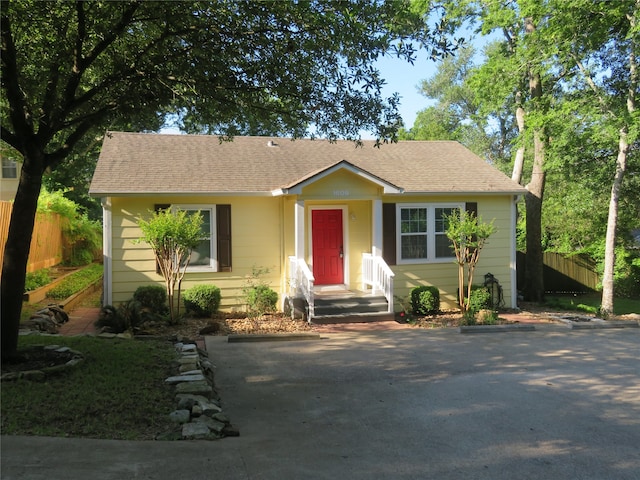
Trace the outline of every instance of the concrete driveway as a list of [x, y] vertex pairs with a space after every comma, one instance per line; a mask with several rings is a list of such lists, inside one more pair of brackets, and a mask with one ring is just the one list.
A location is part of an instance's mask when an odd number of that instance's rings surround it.
[[538, 331], [489, 334], [460, 334], [455, 330], [400, 330], [384, 332], [329, 334], [316, 341], [253, 343], [227, 343], [225, 337], [207, 337], [207, 348], [217, 368], [216, 382], [225, 410], [242, 435], [213, 442], [133, 442], [15, 437], [2, 437], [2, 479], [124, 479], [133, 478], [156, 479], [406, 479], [640, 479], [640, 329], [570, 330], [563, 327], [537, 327]]

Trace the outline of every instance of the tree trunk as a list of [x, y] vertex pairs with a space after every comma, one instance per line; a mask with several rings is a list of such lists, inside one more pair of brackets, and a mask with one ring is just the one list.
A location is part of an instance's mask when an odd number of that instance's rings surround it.
[[525, 196], [526, 216], [526, 258], [525, 297], [528, 301], [541, 302], [544, 296], [542, 235], [541, 221], [544, 189], [546, 176], [544, 169], [544, 159], [545, 151], [543, 134], [538, 128], [534, 133], [534, 159], [531, 180], [527, 187], [528, 192]]
[[[618, 153], [616, 164], [616, 170], [611, 191], [605, 245], [605, 262], [602, 282], [603, 286], [600, 313], [605, 318], [614, 313], [614, 279], [616, 234], [619, 198], [621, 188], [626, 168], [629, 147], [627, 125], [620, 129]], [[632, 39], [629, 57], [629, 68], [630, 78], [626, 102], [628, 115], [632, 119], [636, 108], [635, 96], [638, 85], [639, 77], [636, 54], [637, 42]], [[637, 27], [636, 16], [629, 18], [632, 31]], [[640, 1], [636, 1], [636, 7], [640, 6]]]
[[6, 245], [5, 246], [0, 289], [0, 313], [1, 355], [3, 359], [12, 357], [17, 351], [20, 321], [28, 260], [31, 242], [44, 169], [44, 152], [31, 152], [25, 156], [10, 221]]
[[626, 164], [628, 148], [627, 132], [625, 128], [620, 131], [619, 146], [619, 150], [616, 163], [616, 170], [612, 187], [609, 207], [605, 246], [605, 262], [602, 283], [603, 286], [600, 313], [605, 318], [613, 314], [614, 308], [614, 277], [616, 233], [618, 212], [619, 196], [626, 168]]
[[[524, 141], [518, 149], [517, 149], [512, 172], [512, 180], [518, 183], [521, 183], [524, 164], [524, 156], [525, 152]], [[521, 92], [516, 93], [516, 101], [517, 105], [516, 110], [516, 117], [520, 140], [524, 140], [525, 118], [525, 112], [521, 102]]]

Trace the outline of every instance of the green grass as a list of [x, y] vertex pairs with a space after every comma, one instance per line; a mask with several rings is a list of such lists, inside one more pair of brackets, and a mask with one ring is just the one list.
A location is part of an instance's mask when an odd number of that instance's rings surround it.
[[[545, 304], [551, 307], [565, 310], [576, 311], [580, 311], [593, 314], [597, 313], [601, 304], [601, 294], [597, 293], [592, 294], [576, 295], [552, 295], [545, 298]], [[614, 315], [620, 315], [635, 313], [640, 313], [640, 298], [614, 298]]]
[[32, 435], [140, 440], [153, 438], [174, 428], [167, 415], [175, 408], [173, 388], [164, 384], [164, 380], [175, 373], [172, 363], [175, 357], [172, 345], [168, 342], [157, 340], [102, 339], [93, 337], [64, 337], [26, 336], [20, 338], [19, 348], [35, 345], [57, 344], [67, 346], [84, 354], [86, 360], [71, 370], [56, 376], [50, 376], [43, 382], [33, 382], [22, 380], [14, 382], [3, 382], [1, 393], [1, 426], [3, 434], [14, 435]]

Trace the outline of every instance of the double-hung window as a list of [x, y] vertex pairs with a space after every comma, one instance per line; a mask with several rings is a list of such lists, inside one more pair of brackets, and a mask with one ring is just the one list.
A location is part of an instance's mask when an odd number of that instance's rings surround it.
[[231, 205], [199, 205], [187, 204], [183, 205], [175, 204], [170, 208], [182, 210], [190, 214], [200, 213], [203, 220], [201, 227], [203, 239], [192, 251], [187, 272], [207, 271], [226, 272], [231, 271]]
[[396, 220], [397, 244], [397, 257], [398, 263], [418, 263], [448, 261], [455, 257], [451, 242], [446, 235], [447, 223], [446, 218], [456, 210], [460, 210], [464, 206], [460, 204], [397, 204]]
[[2, 158], [2, 178], [9, 179], [17, 179], [17, 163], [14, 159], [10, 158]]

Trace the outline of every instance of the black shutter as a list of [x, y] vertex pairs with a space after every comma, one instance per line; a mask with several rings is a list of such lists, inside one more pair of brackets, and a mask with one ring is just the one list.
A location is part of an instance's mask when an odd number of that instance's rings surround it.
[[465, 210], [476, 218], [478, 218], [478, 206], [477, 202], [466, 202], [465, 206]]
[[226, 204], [216, 205], [216, 221], [217, 243], [217, 251], [218, 271], [223, 272], [230, 272], [232, 267], [231, 240], [231, 205]]
[[383, 217], [382, 222], [383, 234], [382, 257], [388, 265], [396, 265], [396, 203], [384, 203], [382, 211]]
[[[166, 210], [170, 208], [172, 206], [169, 204], [155, 204], [154, 207], [154, 212], [158, 212], [162, 210]], [[161, 272], [159, 264], [157, 260], [156, 261], [156, 273], [161, 275]]]

